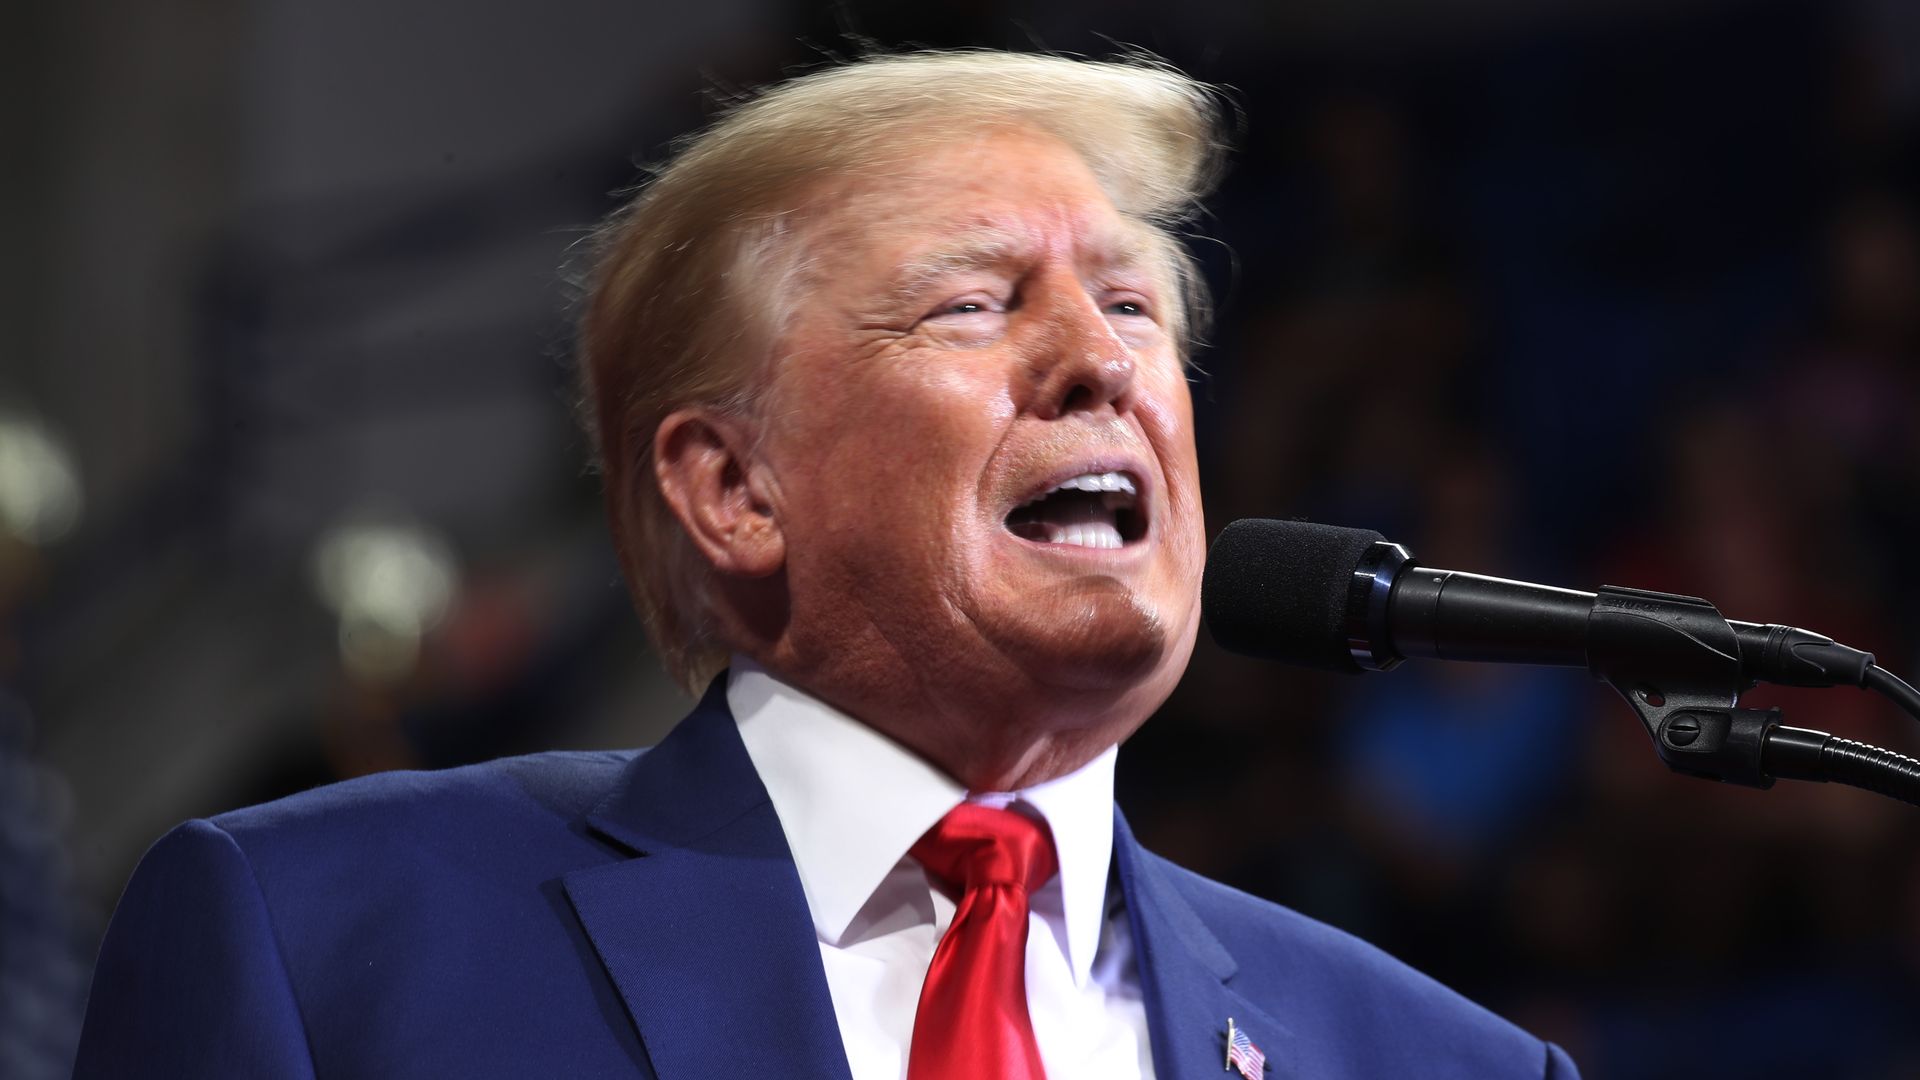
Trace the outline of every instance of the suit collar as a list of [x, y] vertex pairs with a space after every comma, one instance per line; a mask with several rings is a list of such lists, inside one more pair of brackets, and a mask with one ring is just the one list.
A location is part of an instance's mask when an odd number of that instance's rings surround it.
[[726, 703], [724, 672], [713, 681], [695, 708], [657, 746], [637, 755], [607, 795], [583, 819], [590, 830], [636, 853], [689, 844], [737, 819], [768, 807], [768, 797], [739, 738]]
[[697, 708], [657, 747], [637, 757], [607, 797], [585, 819], [586, 827], [633, 856], [568, 874], [563, 880], [569, 900], [639, 1032], [654, 1072], [662, 1080], [692, 1080], [724, 1073], [849, 1080], [849, 1072], [808, 909], [783, 832], [725, 707], [724, 678], [716, 681]]
[[1293, 1033], [1230, 985], [1240, 969], [1233, 955], [1210, 929], [1177, 886], [1174, 875], [1181, 872], [1142, 848], [1116, 809], [1114, 836], [1115, 863], [1126, 901], [1143, 995], [1148, 1011], [1151, 1052], [1158, 1080], [1219, 1080], [1225, 1064], [1226, 1023], [1230, 1017], [1267, 1056], [1269, 1078], [1293, 1077]]

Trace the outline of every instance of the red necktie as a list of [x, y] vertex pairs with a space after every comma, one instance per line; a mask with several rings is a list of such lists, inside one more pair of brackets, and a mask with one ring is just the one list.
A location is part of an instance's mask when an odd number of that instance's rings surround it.
[[1027, 1004], [1025, 966], [1030, 894], [1055, 875], [1058, 860], [1045, 825], [1017, 812], [964, 803], [949, 813], [910, 850], [931, 876], [961, 894], [953, 921], [938, 945], [921, 993], [909, 1050], [908, 1080], [1045, 1080]]

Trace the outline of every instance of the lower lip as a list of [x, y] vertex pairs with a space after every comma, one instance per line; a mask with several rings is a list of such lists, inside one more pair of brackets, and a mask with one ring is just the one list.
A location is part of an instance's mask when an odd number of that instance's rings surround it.
[[1153, 535], [1150, 529], [1146, 536], [1116, 548], [1102, 548], [1032, 540], [1015, 534], [1003, 527], [999, 531], [1005, 537], [1027, 550], [1057, 558], [1113, 565], [1122, 565], [1143, 560], [1148, 554]]

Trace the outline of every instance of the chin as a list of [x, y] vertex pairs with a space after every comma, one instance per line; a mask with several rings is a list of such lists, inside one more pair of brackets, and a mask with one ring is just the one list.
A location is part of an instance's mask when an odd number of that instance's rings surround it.
[[1191, 634], [1182, 634], [1131, 590], [1117, 586], [1090, 594], [1076, 589], [1073, 595], [1034, 597], [1018, 617], [1003, 624], [1001, 631], [993, 634], [997, 647], [1036, 684], [1064, 691], [1099, 694], [1114, 701], [1136, 691], [1150, 692], [1162, 682], [1158, 697], [1164, 698], [1179, 675], [1174, 651], [1191, 649]]

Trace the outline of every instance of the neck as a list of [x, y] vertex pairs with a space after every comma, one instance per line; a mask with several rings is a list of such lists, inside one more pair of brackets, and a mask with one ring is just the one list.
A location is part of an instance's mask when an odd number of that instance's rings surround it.
[[[890, 678], [873, 678], [871, 667], [855, 674], [823, 666], [801, 666], [777, 650], [747, 656], [778, 679], [817, 698], [902, 745], [972, 791], [1011, 791], [1030, 787], [1076, 771], [1131, 734], [1159, 702], [1141, 703], [1136, 693], [1047, 692], [1012, 679], [936, 680], [902, 672]], [[980, 693], [980, 686], [1021, 687], [1017, 693]]]
[[1082, 768], [1118, 741], [1101, 732], [1052, 733], [1000, 747], [988, 747], [962, 739], [955, 745], [937, 746], [930, 740], [912, 741], [918, 732], [893, 729], [870, 721], [868, 725], [902, 743], [974, 792], [1015, 791], [1036, 786]]

